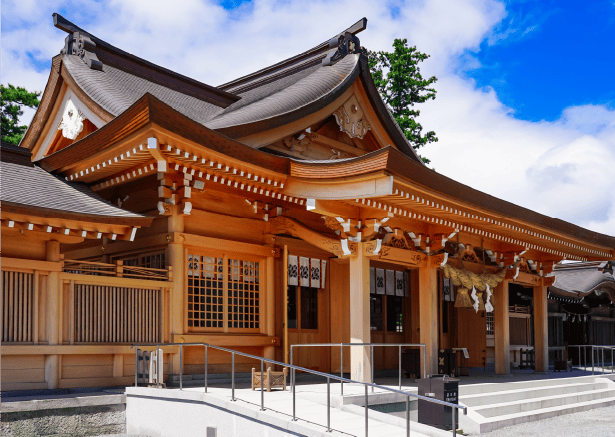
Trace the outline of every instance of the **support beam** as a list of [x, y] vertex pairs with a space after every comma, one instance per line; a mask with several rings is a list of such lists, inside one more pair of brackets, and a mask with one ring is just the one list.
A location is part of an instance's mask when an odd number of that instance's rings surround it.
[[432, 266], [430, 262], [418, 269], [419, 283], [420, 332], [420, 343], [425, 344], [426, 362], [426, 374], [437, 374], [438, 329], [438, 287], [437, 268]]
[[[350, 319], [350, 343], [368, 343], [371, 341], [370, 320], [370, 262], [368, 257], [364, 252], [364, 247], [365, 243], [357, 243], [358, 249], [358, 256], [350, 259], [350, 314], [347, 315]], [[363, 382], [372, 382], [371, 377], [371, 360], [369, 347], [351, 347], [350, 355], [351, 375], [351, 379]]]
[[503, 280], [497, 287], [494, 293], [494, 298], [495, 302], [494, 309], [495, 352], [495, 370], [496, 374], [510, 374], [510, 345], [509, 322], [509, 281]]
[[[184, 311], [184, 270], [185, 266], [184, 251], [184, 247], [182, 239], [174, 239], [168, 243], [168, 256], [169, 264], [173, 269], [173, 285], [170, 291], [171, 312], [170, 329], [172, 335], [180, 335], [184, 334], [184, 326], [185, 322], [183, 317]], [[176, 207], [172, 207], [172, 213], [168, 218], [168, 232], [173, 232], [184, 233], [184, 216], [180, 214]], [[175, 353], [172, 357], [172, 370], [173, 374], [179, 374], [180, 362], [180, 355]]]
[[547, 290], [546, 286], [542, 285], [533, 288], [534, 318], [534, 339], [535, 361], [535, 372], [548, 372], [548, 313]]
[[[58, 271], [51, 271], [48, 276], [47, 283], [47, 308], [46, 321], [47, 339], [49, 345], [58, 345], [60, 340], [60, 332], [61, 326], [59, 325], [61, 308], [60, 299], [62, 288]], [[60, 376], [60, 355], [45, 355], [45, 379], [48, 389], [54, 389], [58, 388]], [[46, 260], [50, 262], [60, 262], [60, 241], [47, 241], [46, 250]]]

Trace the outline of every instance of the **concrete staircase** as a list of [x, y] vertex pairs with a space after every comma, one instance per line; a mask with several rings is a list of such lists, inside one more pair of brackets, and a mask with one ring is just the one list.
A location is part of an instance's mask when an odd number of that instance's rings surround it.
[[459, 389], [459, 403], [469, 407], [467, 416], [460, 415], [460, 424], [464, 431], [475, 434], [488, 432], [497, 429], [525, 422], [539, 420], [559, 415], [612, 405], [615, 405], [615, 383], [611, 377], [587, 376], [589, 377], [564, 378], [502, 383], [463, 385]]

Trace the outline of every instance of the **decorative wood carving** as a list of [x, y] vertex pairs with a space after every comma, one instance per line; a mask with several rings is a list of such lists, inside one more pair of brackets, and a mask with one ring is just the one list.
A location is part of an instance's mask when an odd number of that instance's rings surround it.
[[437, 254], [439, 255], [431, 256], [430, 258], [432, 267], [439, 267], [444, 261], [444, 254]]
[[526, 259], [522, 257], [519, 262], [519, 266], [518, 264], [519, 270], [521, 272], [528, 273], [532, 273], [531, 269]]
[[381, 248], [380, 255], [379, 259], [398, 262], [404, 264], [408, 266], [415, 267], [422, 266], [427, 260], [427, 256], [422, 253], [405, 249], [400, 249], [392, 247], [385, 246]]
[[357, 98], [354, 95], [333, 113], [340, 130], [347, 133], [352, 138], [358, 138], [362, 139], [367, 132], [371, 127], [365, 117], [363, 109], [359, 105]]
[[82, 131], [84, 126], [83, 122], [85, 118], [84, 114], [79, 110], [69, 97], [65, 105], [64, 111], [58, 130], [61, 130], [64, 137], [73, 140], [75, 140]]
[[415, 250], [415, 245], [407, 239], [404, 232], [396, 229], [396, 233], [391, 232], [386, 235], [383, 241], [383, 245], [397, 248], [402, 249]]
[[466, 261], [476, 263], [482, 263], [480, 259], [479, 259], [471, 245], [467, 245], [467, 247], [460, 253], [459, 257], [462, 261]]

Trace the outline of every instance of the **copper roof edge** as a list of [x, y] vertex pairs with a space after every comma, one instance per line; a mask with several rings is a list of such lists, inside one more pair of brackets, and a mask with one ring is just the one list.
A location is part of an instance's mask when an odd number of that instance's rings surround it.
[[[125, 59], [136, 63], [165, 75], [173, 77], [189, 85], [197, 87], [203, 90], [216, 95], [225, 103], [217, 106], [225, 107], [236, 101], [238, 101], [241, 97], [216, 87], [201, 82], [168, 69], [136, 56], [120, 49], [89, 33], [76, 25], [57, 13], [53, 13], [53, 21], [55, 27], [68, 33], [81, 32], [89, 36], [96, 45]], [[143, 79], [151, 80], [148, 77]], [[216, 101], [210, 102], [216, 104]]]

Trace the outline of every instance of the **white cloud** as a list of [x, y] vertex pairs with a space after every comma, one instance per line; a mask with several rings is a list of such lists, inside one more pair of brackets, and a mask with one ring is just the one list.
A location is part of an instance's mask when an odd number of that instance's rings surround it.
[[479, 68], [481, 64], [470, 54], [479, 50], [481, 43], [498, 44], [532, 36], [532, 30], [544, 22], [542, 12], [517, 18], [508, 15], [503, 3], [493, 0], [439, 0], [374, 2], [369, 0], [311, 1], [254, 0], [228, 12], [215, 1], [188, 0], [171, 4], [158, 0], [67, 1], [39, 2], [32, 0], [2, 1], [3, 22], [2, 37], [2, 82], [43, 90], [49, 70], [37, 71], [41, 59], [49, 59], [63, 47], [64, 33], [52, 27], [51, 12], [65, 10], [68, 19], [106, 41], [136, 55], [209, 84], [218, 85], [304, 51], [333, 36], [363, 16], [368, 17], [368, 29], [360, 37], [363, 45], [373, 50], [389, 49], [394, 37], [403, 37], [432, 57], [422, 65], [423, 76], [437, 75], [437, 99], [424, 105], [420, 121], [426, 129], [436, 131], [440, 141], [425, 148], [423, 152], [439, 172], [488, 193], [552, 216], [556, 216], [605, 233], [615, 233], [615, 198], [610, 192], [615, 185], [615, 172], [610, 171], [615, 163], [615, 111], [598, 104], [566, 108], [557, 122], [531, 122], [514, 119], [514, 109], [502, 105], [493, 89], [477, 89], [475, 82], [454, 74], [459, 70]]

